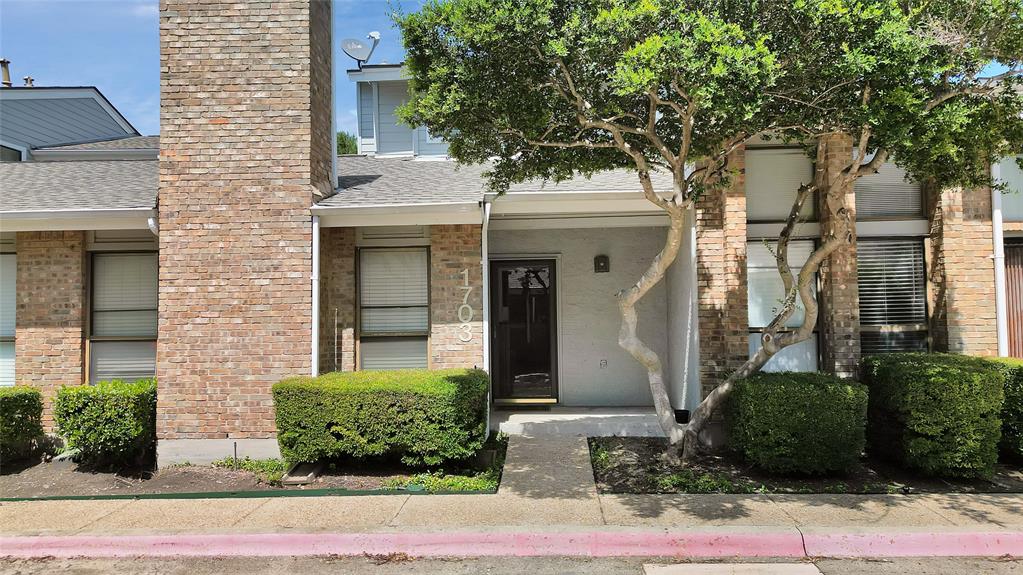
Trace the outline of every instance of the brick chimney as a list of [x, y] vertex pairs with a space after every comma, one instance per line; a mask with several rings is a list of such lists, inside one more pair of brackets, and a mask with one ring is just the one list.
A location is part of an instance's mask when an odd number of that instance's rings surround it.
[[228, 455], [237, 440], [240, 454], [265, 455], [276, 450], [270, 386], [286, 376], [309, 373], [311, 334], [311, 205], [322, 195], [331, 193], [331, 128], [331, 3], [327, 0], [294, 0], [240, 3], [235, 0], [162, 0], [160, 13], [161, 105], [159, 200], [160, 251], [157, 432], [161, 465], [186, 458], [194, 462]]

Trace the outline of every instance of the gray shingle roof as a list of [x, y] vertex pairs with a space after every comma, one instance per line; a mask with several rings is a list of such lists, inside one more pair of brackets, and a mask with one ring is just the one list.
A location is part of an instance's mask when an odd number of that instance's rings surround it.
[[[338, 167], [341, 190], [336, 194], [318, 203], [321, 207], [355, 207], [466, 202], [482, 201], [486, 185], [482, 175], [487, 166], [460, 166], [452, 161], [426, 160], [414, 160], [410, 158], [379, 158], [355, 155], [338, 157]], [[636, 174], [623, 169], [596, 174], [591, 178], [579, 177], [557, 184], [534, 181], [513, 185], [509, 192], [606, 192], [641, 191]], [[670, 177], [665, 174], [655, 174], [654, 183], [660, 190], [671, 190]]]
[[19, 162], [0, 162], [0, 214], [7, 212], [70, 210], [106, 210], [136, 208], [154, 208], [156, 204], [158, 181], [158, 162], [154, 160], [111, 161]]
[[159, 149], [159, 136], [133, 136], [108, 140], [53, 146], [38, 149], [45, 150], [115, 150], [138, 149]]

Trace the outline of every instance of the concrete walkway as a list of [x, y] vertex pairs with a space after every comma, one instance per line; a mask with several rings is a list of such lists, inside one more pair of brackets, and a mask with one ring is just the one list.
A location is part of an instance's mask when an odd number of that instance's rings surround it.
[[[586, 538], [590, 545], [603, 545], [621, 534], [669, 545], [684, 533], [760, 533], [769, 552], [773, 536], [800, 537], [799, 553], [813, 536], [823, 550], [842, 543], [834, 533], [847, 537], [875, 537], [899, 534], [933, 540], [936, 534], [953, 541], [960, 537], [989, 538], [1005, 536], [1012, 541], [1023, 541], [1023, 494], [940, 495], [597, 495], [584, 438], [511, 438], [501, 489], [494, 495], [398, 495], [258, 498], [248, 499], [40, 501], [0, 503], [0, 535], [8, 538], [24, 536], [74, 536], [167, 535], [212, 536], [229, 534], [310, 533], [374, 537], [399, 534], [466, 534], [466, 542], [490, 534], [520, 534], [563, 542]], [[499, 544], [481, 539], [473, 545]]]

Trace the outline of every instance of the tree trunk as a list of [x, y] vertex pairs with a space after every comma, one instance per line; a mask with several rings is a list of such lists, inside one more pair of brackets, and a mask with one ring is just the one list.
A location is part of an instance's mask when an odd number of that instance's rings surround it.
[[[831, 235], [810, 255], [797, 277], [793, 278], [787, 257], [787, 246], [793, 229], [799, 218], [803, 203], [810, 194], [812, 187], [805, 186], [800, 189], [779, 239], [776, 257], [779, 272], [785, 285], [789, 288], [781, 310], [764, 331], [761, 348], [739, 368], [714, 389], [691, 414], [689, 423], [684, 432], [682, 455], [683, 461], [691, 461], [698, 455], [701, 445], [700, 434], [716, 411], [721, 408], [733, 390], [735, 382], [759, 371], [770, 359], [784, 348], [806, 340], [810, 337], [817, 322], [819, 308], [812, 280], [825, 260], [836, 250], [851, 241], [851, 225], [850, 216], [845, 206], [846, 189], [853, 184], [852, 179], [839, 182], [832, 182], [827, 188], [825, 208], [834, 215], [837, 224]], [[786, 323], [795, 309], [797, 296], [803, 305], [805, 312], [802, 324], [794, 329], [785, 328]]]
[[681, 245], [686, 210], [682, 209], [668, 210], [670, 225], [664, 246], [638, 281], [631, 287], [617, 294], [622, 320], [619, 336], [619, 344], [635, 358], [647, 371], [649, 384], [658, 421], [670, 443], [674, 445], [683, 439], [683, 427], [676, 423], [665, 380], [663, 366], [657, 353], [648, 347], [637, 335], [638, 316], [635, 307], [637, 302], [652, 288], [662, 280], [667, 270], [675, 260]]

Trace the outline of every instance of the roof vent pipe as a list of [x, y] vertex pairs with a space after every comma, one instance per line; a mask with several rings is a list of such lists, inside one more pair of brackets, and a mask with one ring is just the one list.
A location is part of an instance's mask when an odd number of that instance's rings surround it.
[[10, 61], [3, 57], [0, 61], [0, 69], [2, 69], [2, 81], [0, 81], [3, 87], [12, 87], [12, 82], [10, 76], [10, 67], [9, 69]]
[[34, 78], [30, 76], [25, 76], [24, 78], [23, 76], [24, 86], [27, 87], [34, 87]]

